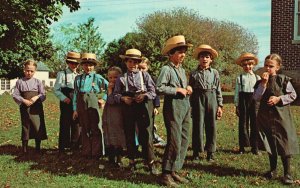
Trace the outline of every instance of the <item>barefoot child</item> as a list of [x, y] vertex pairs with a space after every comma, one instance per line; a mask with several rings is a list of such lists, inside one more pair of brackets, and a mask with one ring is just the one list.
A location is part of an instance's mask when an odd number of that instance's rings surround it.
[[35, 139], [36, 146], [35, 148], [38, 152], [40, 149], [41, 140], [47, 139], [47, 137], [44, 118], [44, 114], [42, 102], [46, 99], [44, 86], [41, 81], [33, 77], [37, 69], [37, 65], [36, 61], [32, 60], [27, 60], [24, 64], [24, 77], [18, 80], [16, 83], [15, 89], [13, 93], [13, 98], [20, 107], [22, 130], [21, 138], [22, 142], [22, 149], [23, 153], [27, 153], [28, 147], [28, 139]]
[[294, 128], [292, 116], [290, 109], [290, 103], [296, 99], [297, 95], [290, 81], [290, 78], [282, 74], [277, 74], [282, 64], [282, 58], [277, 54], [270, 54], [265, 59], [264, 67], [265, 71], [261, 76], [261, 80], [256, 83], [253, 97], [256, 101], [260, 101], [260, 105], [257, 116], [257, 125], [260, 131], [262, 131], [266, 136], [268, 144], [266, 148], [269, 154], [270, 170], [265, 174], [265, 178], [272, 179], [276, 178], [277, 160], [279, 154], [283, 164], [284, 173], [283, 182], [285, 184], [292, 184], [293, 182], [290, 169], [291, 155], [295, 154], [299, 154], [299, 145], [295, 127]]

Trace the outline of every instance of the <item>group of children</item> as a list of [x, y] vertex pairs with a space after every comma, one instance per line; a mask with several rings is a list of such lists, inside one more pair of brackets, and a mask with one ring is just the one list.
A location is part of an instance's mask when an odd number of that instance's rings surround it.
[[[61, 114], [60, 119], [59, 151], [63, 152], [66, 148], [77, 148], [81, 143], [81, 153], [88, 158], [97, 159], [106, 153], [110, 162], [118, 166], [122, 166], [121, 154], [125, 148], [129, 159], [129, 172], [135, 172], [138, 145], [142, 146], [142, 157], [151, 174], [158, 175], [159, 171], [156, 165], [153, 142], [154, 138], [154, 116], [158, 113], [157, 109], [160, 105], [159, 95], [164, 95], [163, 117], [167, 135], [167, 142], [162, 162], [162, 174], [160, 178], [160, 184], [168, 186], [178, 186], [178, 183], [188, 183], [187, 179], [179, 173], [184, 163], [189, 143], [189, 129], [192, 121], [192, 139], [193, 161], [200, 160], [200, 153], [206, 151], [206, 161], [214, 161], [214, 154], [216, 150], [216, 121], [223, 116], [223, 101], [218, 70], [211, 67], [214, 59], [218, 57], [218, 52], [209, 45], [202, 44], [195, 48], [193, 57], [200, 62], [187, 79], [183, 64], [188, 48], [194, 46], [185, 42], [184, 36], [179, 35], [169, 38], [162, 49], [162, 55], [168, 56], [168, 63], [162, 67], [156, 83], [147, 71], [149, 62], [138, 49], [129, 49], [120, 57], [126, 65], [127, 71], [123, 74], [121, 69], [117, 67], [110, 67], [107, 74], [108, 82], [93, 70], [98, 62], [95, 54], [68, 52], [66, 60], [68, 68], [58, 73], [54, 89], [55, 95], [59, 98]], [[289, 184], [293, 183], [290, 171], [290, 155], [300, 153], [295, 128], [292, 123], [289, 104], [295, 100], [296, 94], [289, 77], [276, 73], [280, 68], [282, 60], [278, 54], [272, 54], [266, 57], [264, 66], [265, 71], [261, 77], [253, 73], [253, 68], [258, 62], [257, 57], [250, 53], [244, 53], [235, 62], [242, 67], [244, 71], [236, 80], [235, 97], [236, 113], [239, 117], [239, 153], [245, 153], [245, 147], [251, 146], [252, 154], [259, 154], [258, 149], [259, 141], [263, 142], [269, 155], [271, 169], [264, 176], [270, 179], [276, 177], [277, 155], [281, 156], [284, 168], [284, 183]], [[25, 78], [18, 79], [13, 97], [20, 106], [22, 125], [22, 144], [23, 152], [27, 154], [28, 140], [32, 138], [36, 139], [36, 149], [40, 150], [40, 141], [47, 138], [42, 103], [45, 99], [45, 91], [42, 82], [32, 77], [37, 67], [35, 61], [29, 60], [24, 65]], [[84, 74], [77, 75], [76, 70], [80, 63]], [[101, 117], [99, 109], [104, 107]], [[251, 131], [249, 135], [249, 126]]]

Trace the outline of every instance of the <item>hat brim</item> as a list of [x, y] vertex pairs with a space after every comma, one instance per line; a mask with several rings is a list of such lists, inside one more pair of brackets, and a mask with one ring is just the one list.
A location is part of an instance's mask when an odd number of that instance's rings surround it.
[[76, 59], [66, 59], [66, 63], [71, 62], [80, 64], [79, 63], [79, 58], [78, 60]]
[[251, 55], [247, 56], [244, 56], [240, 57], [236, 60], [236, 64], [240, 66], [242, 66], [241, 63], [243, 60], [254, 60], [254, 65], [257, 65], [258, 63], [258, 58], [254, 56], [249, 56]]
[[218, 57], [218, 55], [217, 51], [211, 48], [199, 48], [195, 49], [193, 56], [194, 58], [198, 60], [199, 53], [204, 52], [208, 52], [212, 55], [214, 59]]
[[193, 45], [188, 43], [186, 44], [173, 44], [166, 46], [162, 49], [162, 55], [168, 55], [168, 52], [177, 47], [192, 47]]
[[101, 62], [98, 61], [96, 60], [81, 60], [80, 63], [81, 64], [91, 63], [95, 65], [96, 65]]
[[127, 55], [119, 55], [120, 58], [124, 60], [125, 59], [131, 59], [142, 60], [142, 57], [126, 56]]

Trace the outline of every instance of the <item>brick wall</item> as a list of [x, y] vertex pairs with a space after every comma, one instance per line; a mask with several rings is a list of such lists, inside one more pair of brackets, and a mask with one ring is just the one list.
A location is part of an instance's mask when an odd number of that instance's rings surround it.
[[298, 41], [298, 44], [293, 44], [294, 30], [294, 18], [295, 4], [295, 0], [272, 0], [271, 25], [271, 53], [277, 53], [282, 56], [283, 62], [284, 67], [282, 73], [292, 78], [292, 83], [298, 95], [297, 100], [293, 103], [300, 106], [300, 73], [299, 75], [300, 69], [300, 41]]
[[294, 20], [295, 0], [272, 0], [272, 5], [271, 28], [271, 53], [277, 53], [282, 56], [283, 60], [284, 69], [291, 70], [300, 69], [300, 44], [294, 44], [292, 43], [294, 35]]

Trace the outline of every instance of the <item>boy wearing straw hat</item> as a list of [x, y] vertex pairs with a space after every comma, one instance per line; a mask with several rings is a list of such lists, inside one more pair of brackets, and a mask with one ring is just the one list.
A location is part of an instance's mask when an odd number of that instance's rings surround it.
[[75, 79], [73, 101], [73, 119], [79, 118], [79, 122], [82, 129], [81, 135], [82, 137], [82, 155], [88, 158], [97, 160], [101, 155], [104, 155], [104, 141], [102, 127], [101, 117], [99, 111], [99, 107], [101, 99], [98, 99], [98, 94], [107, 89], [108, 83], [102, 76], [94, 72], [94, 67], [99, 63], [97, 59], [95, 54], [91, 53], [83, 53], [81, 57], [81, 65], [84, 71], [82, 75], [78, 75]]
[[150, 173], [155, 175], [159, 174], [155, 166], [155, 160], [153, 144], [153, 125], [152, 121], [153, 111], [153, 101], [156, 96], [155, 89], [155, 85], [148, 72], [143, 72], [138, 69], [138, 65], [142, 60], [141, 52], [136, 49], [128, 49], [125, 53], [125, 55], [120, 55], [120, 57], [125, 63], [127, 68], [127, 72], [122, 76], [119, 77], [116, 81], [115, 87], [113, 92], [115, 101], [122, 104], [123, 106], [124, 129], [126, 138], [127, 146], [127, 151], [129, 160], [129, 168], [131, 172], [134, 172], [136, 168], [135, 162], [136, 154], [136, 147], [135, 136], [136, 132], [135, 126], [139, 127], [138, 128], [138, 133], [139, 141], [142, 146], [142, 153], [145, 160], [148, 165]]
[[[199, 153], [205, 150], [207, 151], [207, 161], [213, 161], [214, 159], [213, 153], [216, 151], [216, 118], [220, 119], [222, 115], [223, 100], [221, 90], [220, 83], [220, 79], [218, 71], [210, 66], [213, 61], [218, 55], [217, 51], [208, 45], [203, 44], [194, 49], [194, 58], [198, 60], [199, 64], [197, 68], [191, 72], [190, 76], [189, 83], [193, 89], [193, 93], [191, 96], [192, 115], [193, 123], [192, 138], [193, 160], [199, 160]], [[206, 139], [205, 148], [204, 145], [204, 132], [205, 130]]]
[[74, 52], [67, 52], [66, 62], [68, 67], [64, 70], [57, 73], [56, 81], [54, 87], [54, 93], [60, 101], [60, 121], [59, 138], [59, 142], [58, 147], [60, 152], [64, 152], [65, 148], [69, 148], [76, 149], [79, 145], [78, 141], [79, 139], [79, 129], [78, 124], [74, 121], [72, 116], [73, 112], [73, 106], [72, 102], [74, 89], [74, 83], [75, 77], [79, 74], [76, 72], [78, 67], [80, 58], [80, 53]]
[[[234, 101], [236, 108], [236, 114], [239, 118], [239, 153], [242, 154], [245, 152], [245, 147], [251, 146], [251, 152], [256, 155], [260, 153], [258, 153], [258, 145], [257, 141], [258, 137], [258, 130], [256, 124], [256, 104], [252, 97], [254, 90], [254, 86], [256, 81], [260, 80], [260, 76], [256, 75], [253, 71], [254, 66], [258, 64], [258, 58], [254, 54], [248, 53], [244, 53], [236, 60], [236, 64], [242, 67], [244, 72], [236, 78], [235, 91]], [[250, 128], [250, 134], [248, 133]]]
[[184, 36], [179, 35], [169, 38], [166, 42], [161, 54], [169, 57], [169, 63], [162, 67], [161, 71], [157, 80], [157, 90], [159, 93], [164, 95], [164, 102], [163, 111], [164, 121], [167, 132], [167, 143], [164, 154], [162, 168], [161, 184], [167, 186], [178, 186], [178, 183], [185, 183], [188, 181], [177, 173], [182, 167], [187, 153], [190, 121], [190, 109], [189, 96], [192, 92], [192, 88], [188, 85], [185, 71], [182, 66], [187, 48], [193, 45], [186, 43]]

